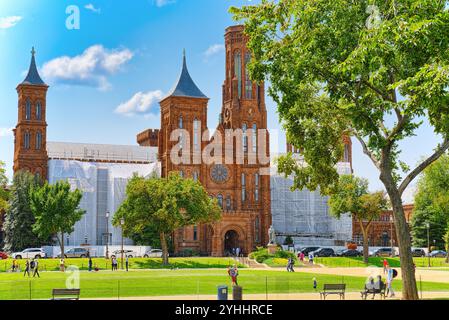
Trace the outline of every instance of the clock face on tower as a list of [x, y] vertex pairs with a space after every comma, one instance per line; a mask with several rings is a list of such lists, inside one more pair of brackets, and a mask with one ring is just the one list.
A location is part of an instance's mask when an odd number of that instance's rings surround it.
[[229, 173], [227, 167], [221, 164], [216, 164], [218, 165], [214, 165], [211, 170], [211, 176], [214, 182], [218, 183], [222, 183], [225, 182], [228, 178], [229, 177]]

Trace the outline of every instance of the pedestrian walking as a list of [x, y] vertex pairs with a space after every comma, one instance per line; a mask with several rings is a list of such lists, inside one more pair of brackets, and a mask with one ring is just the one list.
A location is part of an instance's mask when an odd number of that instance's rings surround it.
[[397, 271], [388, 266], [387, 275], [387, 286], [386, 295], [387, 297], [390, 293], [390, 297], [394, 297], [395, 296], [395, 292], [393, 291], [392, 284], [393, 280], [396, 276], [397, 275]]
[[314, 256], [312, 252], [310, 252], [308, 256], [309, 264], [312, 264], [313, 266], [314, 260]]
[[315, 277], [311, 280], [313, 280], [313, 289], [316, 290], [317, 288], [317, 280]]
[[240, 257], [240, 249], [238, 246], [236, 249], [236, 256], [239, 257]]
[[129, 258], [127, 255], [125, 263], [126, 269], [127, 273], [128, 272], [129, 264]]
[[92, 270], [92, 266], [93, 264], [92, 259], [89, 255], [88, 266], [88, 271], [91, 272]]
[[33, 266], [34, 271], [33, 274], [33, 278], [37, 275], [40, 279], [39, 268], [39, 263], [38, 259], [34, 259], [33, 258], [32, 263], [34, 263], [34, 268]]
[[25, 266], [24, 277], [27, 273], [29, 278], [30, 276], [30, 264], [29, 260], [26, 260]]
[[383, 273], [386, 274], [388, 270], [388, 266], [389, 266], [388, 262], [385, 258], [383, 261]]
[[61, 258], [60, 261], [59, 266], [60, 264], [60, 271], [63, 272], [65, 271], [65, 265], [64, 258]]
[[238, 286], [237, 278], [238, 276], [238, 270], [236, 265], [232, 266], [234, 267], [228, 267], [228, 274], [231, 278], [233, 287], [234, 285]]

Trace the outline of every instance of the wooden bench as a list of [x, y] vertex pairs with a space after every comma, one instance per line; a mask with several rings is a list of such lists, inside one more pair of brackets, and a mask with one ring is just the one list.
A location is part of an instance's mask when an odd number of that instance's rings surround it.
[[51, 300], [79, 300], [80, 293], [80, 289], [53, 289], [52, 291], [53, 299]]
[[381, 298], [385, 299], [385, 293], [386, 287], [385, 283], [381, 282], [380, 287], [381, 288], [372, 288], [368, 289], [366, 283], [365, 286], [364, 291], [361, 291], [361, 295], [362, 299], [366, 300], [368, 295], [371, 294], [373, 295], [372, 299], [374, 299], [375, 295], [378, 294], [379, 294]]
[[340, 299], [344, 299], [345, 298], [345, 294], [346, 284], [324, 284], [323, 289], [324, 290], [320, 292], [320, 298], [324, 298], [325, 301], [327, 295], [334, 294], [338, 294], [340, 297]]

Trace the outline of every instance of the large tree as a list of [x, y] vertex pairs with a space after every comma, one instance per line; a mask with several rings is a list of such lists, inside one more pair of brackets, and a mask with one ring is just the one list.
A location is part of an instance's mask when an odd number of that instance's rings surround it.
[[[356, 138], [377, 170], [391, 202], [400, 253], [403, 285], [403, 299], [418, 299], [410, 236], [401, 200], [402, 194], [412, 180], [449, 148], [449, 95], [447, 89], [449, 82], [449, 13], [446, 7], [448, 1], [430, 0], [361, 1], [335, 0], [282, 0], [274, 1], [262, 0], [261, 4], [231, 9], [236, 19], [244, 21], [253, 57], [250, 67], [251, 78], [258, 81], [267, 80], [271, 82], [270, 94], [278, 105], [278, 112], [287, 132], [287, 138], [295, 147], [302, 148], [305, 164], [296, 162], [290, 157], [285, 157], [278, 168], [286, 174], [295, 174], [294, 187], [314, 189], [319, 188], [324, 193], [330, 192], [339, 179], [335, 167], [341, 159], [343, 148], [341, 138], [346, 133]], [[400, 158], [400, 141], [413, 136], [425, 118], [442, 139], [431, 155], [411, 170]]]
[[86, 212], [78, 207], [82, 198], [82, 192], [77, 189], [72, 192], [70, 184], [66, 181], [59, 181], [54, 184], [50, 184], [47, 182], [42, 186], [34, 186], [30, 192], [30, 206], [35, 217], [36, 221], [33, 226], [33, 231], [44, 238], [49, 237], [56, 237], [60, 246], [61, 254], [62, 258], [64, 253], [64, 234], [69, 234], [73, 232], [75, 224], [80, 220]]
[[369, 251], [368, 234], [373, 221], [375, 219], [379, 217], [383, 210], [387, 209], [387, 201], [383, 192], [369, 193], [368, 186], [368, 180], [351, 175], [342, 175], [340, 177], [336, 191], [330, 196], [329, 203], [331, 214], [339, 218], [344, 214], [348, 213], [359, 223], [363, 237], [363, 250], [364, 262], [368, 264]]
[[428, 247], [428, 242], [427, 229], [426, 224], [429, 223], [429, 233], [432, 246], [434, 240], [437, 247], [441, 249], [445, 248], [444, 237], [449, 220], [449, 156], [444, 155], [425, 170], [419, 179], [417, 191], [415, 195], [414, 208], [411, 224], [413, 240], [413, 244], [418, 247]]
[[114, 225], [119, 226], [122, 218], [124, 219], [123, 231], [125, 235], [142, 232], [149, 227], [155, 228], [159, 233], [163, 254], [163, 263], [168, 265], [168, 256], [167, 237], [171, 235], [175, 230], [186, 226], [217, 221], [221, 216], [221, 211], [215, 199], [211, 199], [201, 184], [190, 179], [185, 179], [173, 171], [167, 178], [160, 178], [154, 177], [146, 178], [135, 176], [129, 181], [126, 190], [126, 198], [114, 216], [113, 221]]
[[4, 249], [7, 251], [19, 251], [31, 247], [38, 247], [49, 242], [45, 238], [40, 238], [37, 234], [33, 232], [33, 224], [36, 222], [30, 206], [30, 191], [33, 187], [42, 184], [41, 180], [36, 176], [26, 171], [18, 171], [14, 176], [12, 186], [9, 197], [8, 207], [5, 214], [5, 220], [3, 228], [5, 238], [4, 239]]

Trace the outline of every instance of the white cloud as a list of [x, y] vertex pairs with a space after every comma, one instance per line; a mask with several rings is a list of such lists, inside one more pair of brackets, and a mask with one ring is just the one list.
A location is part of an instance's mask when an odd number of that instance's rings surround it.
[[56, 58], [44, 64], [42, 68], [42, 75], [47, 79], [52, 80], [58, 83], [91, 86], [95, 86], [103, 90], [108, 89], [110, 85], [106, 77], [115, 73], [127, 62], [132, 59], [134, 54], [128, 49], [114, 49], [112, 50], [106, 49], [101, 45], [95, 45], [88, 48], [80, 55], [72, 57], [64, 56]]
[[90, 3], [86, 5], [85, 4], [85, 9], [89, 10], [95, 13], [101, 13], [101, 9], [99, 8], [94, 8], [96, 7], [92, 4]]
[[166, 5], [171, 4], [176, 2], [176, 0], [155, 0], [156, 5], [157, 7], [161, 7]]
[[145, 93], [143, 92], [138, 92], [130, 99], [128, 101], [121, 104], [115, 109], [115, 113], [122, 114], [127, 116], [131, 116], [139, 114], [139, 115], [143, 115], [148, 118], [152, 113], [151, 108], [159, 102], [163, 97], [163, 92], [160, 90], [156, 90], [154, 91], [150, 91]]
[[203, 53], [205, 58], [207, 59], [215, 55], [224, 51], [225, 50], [225, 46], [221, 44], [216, 44], [212, 45]]
[[0, 20], [0, 29], [7, 29], [13, 27], [19, 22], [23, 19], [22, 18], [21, 16], [10, 16], [6, 17], [1, 17]]
[[12, 127], [10, 128], [0, 128], [0, 137], [6, 137], [13, 136], [13, 131], [11, 131], [15, 128]]

